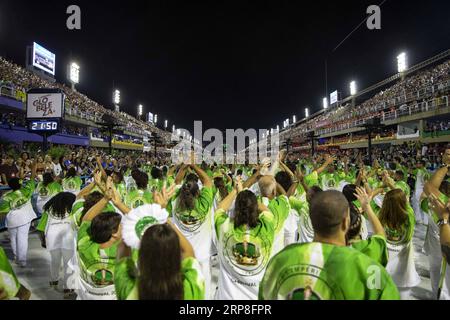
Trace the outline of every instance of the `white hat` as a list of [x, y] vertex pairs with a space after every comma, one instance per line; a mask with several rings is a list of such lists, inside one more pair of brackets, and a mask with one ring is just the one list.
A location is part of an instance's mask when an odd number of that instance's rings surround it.
[[138, 207], [132, 210], [126, 215], [122, 219], [122, 236], [125, 243], [130, 247], [135, 249], [139, 249], [141, 239], [146, 230], [150, 227], [156, 224], [162, 224], [166, 223], [169, 214], [168, 214], [167, 210], [162, 208], [159, 204], [147, 204]]

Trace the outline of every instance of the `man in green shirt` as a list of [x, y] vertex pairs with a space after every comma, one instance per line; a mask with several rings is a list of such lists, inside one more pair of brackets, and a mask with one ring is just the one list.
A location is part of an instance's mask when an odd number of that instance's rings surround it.
[[31, 292], [26, 288], [20, 284], [13, 270], [3, 249], [0, 246], [0, 300], [10, 299], [16, 297], [22, 300], [27, 300], [31, 297]]
[[279, 299], [296, 299], [313, 300], [317, 299], [338, 300], [360, 300], [399, 299], [398, 290], [384, 267], [356, 249], [346, 246], [346, 234], [350, 226], [349, 207], [347, 200], [339, 191], [325, 191], [319, 193], [312, 199], [310, 207], [310, 216], [314, 231], [314, 239], [313, 243], [294, 244], [287, 247], [275, 256], [270, 261], [259, 289], [259, 298], [264, 300]]

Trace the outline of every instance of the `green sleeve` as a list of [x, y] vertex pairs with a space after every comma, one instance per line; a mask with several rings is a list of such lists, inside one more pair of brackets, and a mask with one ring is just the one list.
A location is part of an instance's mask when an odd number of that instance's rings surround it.
[[90, 239], [89, 230], [91, 225], [91, 221], [83, 221], [80, 226], [77, 236], [77, 243], [78, 251], [82, 251], [84, 247], [89, 246], [91, 241]]
[[9, 200], [8, 199], [4, 197], [4, 198], [0, 200], [0, 214], [8, 214], [11, 209]]
[[144, 194], [145, 203], [148, 204], [152, 204], [153, 202], [153, 194], [150, 192], [146, 191]]
[[48, 220], [48, 215], [46, 211], [44, 211], [41, 216], [39, 223], [36, 229], [39, 231], [44, 232], [45, 232]]
[[319, 179], [317, 171], [313, 171], [313, 172], [309, 174], [304, 178], [305, 184], [309, 187], [311, 187], [318, 184], [318, 181]]
[[297, 214], [299, 214], [304, 204], [304, 201], [300, 200], [295, 197], [291, 196], [289, 199], [290, 206], [295, 210]]
[[36, 185], [34, 181], [35, 180], [31, 180], [27, 182], [21, 189], [22, 194], [26, 197], [29, 198], [31, 197], [34, 191]]
[[214, 197], [213, 188], [211, 187], [203, 187], [198, 198], [196, 199], [195, 206], [196, 211], [202, 215], [204, 215], [208, 213], [212, 206], [213, 201]]
[[73, 205], [72, 207], [71, 214], [73, 220], [77, 226], [80, 226], [81, 224], [81, 217], [84, 206], [84, 200], [77, 200]]
[[415, 224], [415, 217], [414, 212], [411, 206], [408, 204], [407, 206], [408, 222], [407, 237], [406, 235], [405, 241], [409, 241], [408, 242], [412, 240], [414, 234]]
[[259, 215], [259, 219], [261, 223], [261, 228], [259, 232], [264, 235], [271, 241], [272, 245], [275, 237], [275, 226], [276, 220], [272, 212], [268, 211], [264, 211]]
[[408, 199], [410, 195], [410, 189], [408, 185], [403, 181], [399, 181], [395, 183], [395, 187], [396, 187], [400, 189], [404, 192]]
[[229, 218], [225, 211], [223, 209], [219, 209], [215, 212], [214, 217], [214, 221], [216, 232], [217, 237], [219, 240], [220, 235], [219, 231], [222, 224]]
[[204, 300], [205, 296], [205, 286], [204, 279], [202, 275], [199, 263], [192, 256], [183, 260], [182, 263], [181, 269], [183, 276], [184, 300]]
[[130, 294], [133, 290], [137, 283], [137, 270], [134, 262], [132, 258], [129, 257], [118, 260], [117, 259], [115, 263], [114, 278], [114, 283], [116, 291], [116, 295], [118, 300], [125, 300], [129, 298]]
[[63, 190], [63, 188], [61, 184], [56, 182], [53, 184], [55, 185], [55, 189], [56, 193], [62, 192]]
[[6, 293], [7, 298], [15, 297], [20, 288], [20, 284], [14, 272], [4, 251], [0, 246], [0, 289], [3, 289]]
[[270, 201], [269, 206], [269, 210], [273, 213], [275, 220], [275, 232], [279, 232], [283, 226], [284, 223], [289, 214], [290, 208], [290, 206], [289, 201], [287, 197], [283, 195], [276, 198]]
[[370, 237], [366, 240], [358, 241], [352, 244], [352, 247], [362, 253], [368, 256], [385, 267], [388, 262], [388, 253], [386, 241], [384, 237], [377, 235], [373, 235], [375, 236]]

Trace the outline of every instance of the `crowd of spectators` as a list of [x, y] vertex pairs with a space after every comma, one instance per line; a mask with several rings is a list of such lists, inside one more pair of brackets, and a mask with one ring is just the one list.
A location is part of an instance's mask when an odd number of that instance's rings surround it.
[[[296, 136], [303, 135], [312, 130], [319, 134], [329, 132], [350, 128], [356, 123], [363, 123], [368, 119], [376, 117], [383, 117], [384, 114], [407, 108], [409, 102], [413, 108], [419, 108], [419, 104], [428, 96], [434, 97], [438, 104], [443, 102], [441, 95], [450, 89], [450, 60], [447, 61], [435, 67], [428, 70], [421, 71], [404, 79], [399, 81], [392, 86], [379, 92], [374, 96], [360, 104], [353, 107], [352, 104], [348, 103], [337, 108], [331, 108], [291, 129], [287, 130], [284, 134], [292, 138]], [[431, 86], [435, 86], [434, 90], [427, 91]]]
[[431, 132], [436, 134], [440, 131], [446, 131], [450, 130], [450, 120], [446, 121], [426, 121], [426, 126], [425, 131], [427, 132]]
[[108, 109], [79, 92], [73, 90], [64, 84], [50, 82], [42, 78], [20, 66], [0, 57], [0, 86], [7, 89], [10, 95], [17, 99], [23, 100], [27, 89], [34, 88], [54, 88], [63, 90], [66, 96], [66, 100], [67, 104], [66, 108], [70, 110], [71, 114], [78, 115], [87, 119], [100, 120], [103, 115], [107, 114], [111, 116], [116, 120], [117, 124], [121, 125], [123, 129], [137, 134], [144, 135], [144, 131], [156, 133], [165, 139], [170, 141], [170, 133], [160, 129], [150, 123], [139, 120], [126, 113]]

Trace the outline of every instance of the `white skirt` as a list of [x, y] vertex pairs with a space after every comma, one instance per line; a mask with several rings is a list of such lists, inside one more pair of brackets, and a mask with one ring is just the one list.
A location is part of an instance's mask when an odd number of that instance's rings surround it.
[[443, 265], [442, 272], [445, 273], [439, 298], [439, 300], [450, 300], [450, 267], [447, 261], [445, 265]]
[[420, 277], [417, 272], [415, 267], [414, 256], [414, 250], [412, 240], [406, 244], [402, 244], [398, 245], [387, 242], [387, 246], [389, 254], [389, 260], [386, 269], [391, 276], [393, 280], [397, 287], [404, 288], [414, 287], [418, 285], [421, 281]]

